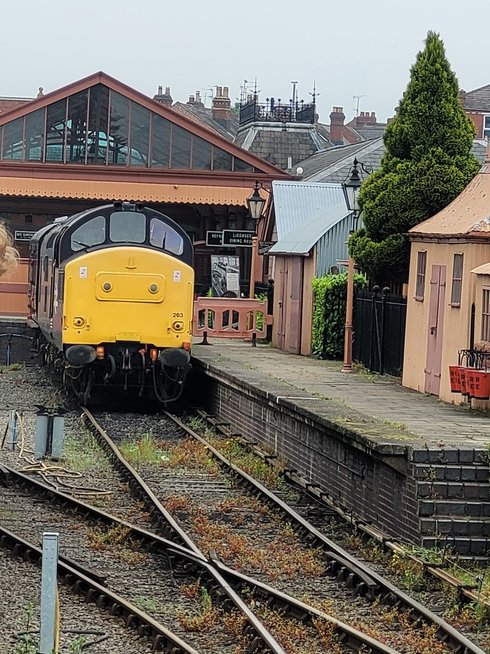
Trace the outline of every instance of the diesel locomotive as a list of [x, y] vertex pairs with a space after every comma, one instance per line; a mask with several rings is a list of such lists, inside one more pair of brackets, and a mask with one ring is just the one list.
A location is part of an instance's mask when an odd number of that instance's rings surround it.
[[97, 386], [108, 386], [151, 397], [164, 404], [177, 400], [181, 395], [190, 363], [194, 287], [193, 248], [192, 240], [176, 222], [161, 213], [137, 203], [118, 202], [87, 210], [72, 216], [57, 219], [37, 232], [30, 242], [29, 294], [30, 319], [38, 334], [38, 347], [43, 363], [62, 374], [64, 382], [72, 387], [81, 401], [86, 403]]

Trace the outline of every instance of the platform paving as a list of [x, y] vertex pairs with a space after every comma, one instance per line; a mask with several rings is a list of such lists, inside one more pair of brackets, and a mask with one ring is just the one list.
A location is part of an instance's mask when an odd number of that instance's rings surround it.
[[383, 448], [449, 448], [482, 449], [490, 444], [490, 415], [472, 410], [466, 405], [459, 406], [443, 402], [437, 398], [402, 387], [398, 379], [369, 373], [359, 367], [352, 373], [341, 373], [341, 362], [328, 361], [286, 353], [264, 344], [252, 345], [237, 339], [209, 339], [210, 345], [193, 344], [192, 354], [195, 359], [270, 394], [272, 401], [288, 401], [373, 441], [374, 449]]

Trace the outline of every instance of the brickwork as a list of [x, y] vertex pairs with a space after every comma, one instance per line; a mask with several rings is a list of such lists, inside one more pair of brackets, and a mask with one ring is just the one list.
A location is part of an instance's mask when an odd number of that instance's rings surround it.
[[462, 555], [487, 557], [490, 553], [490, 472], [484, 451], [480, 449], [467, 448], [454, 450], [414, 450], [410, 472], [416, 482], [420, 520], [421, 543], [426, 547], [450, 547]]
[[232, 430], [257, 443], [266, 450], [278, 456], [287, 466], [296, 470], [310, 482], [319, 486], [339, 505], [363, 520], [371, 523], [394, 538], [419, 542], [419, 522], [415, 480], [399, 472], [364, 449], [359, 448], [343, 439], [341, 435], [312, 420], [306, 420], [291, 407], [279, 405], [253, 389], [227, 383], [208, 377], [202, 372], [194, 372], [194, 387], [200, 389], [200, 399], [207, 411], [230, 423]]
[[25, 321], [14, 321], [2, 320], [0, 323], [0, 335], [7, 335], [0, 337], [0, 366], [17, 363], [30, 363], [33, 359], [33, 353], [31, 352], [32, 344], [32, 338], [34, 334], [34, 330], [29, 327]]

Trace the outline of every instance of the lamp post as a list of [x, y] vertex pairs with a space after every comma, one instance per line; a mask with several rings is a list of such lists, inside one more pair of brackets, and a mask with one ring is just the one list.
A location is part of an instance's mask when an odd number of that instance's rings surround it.
[[[344, 357], [341, 372], [348, 373], [353, 372], [352, 362], [353, 322], [354, 277], [355, 261], [349, 253], [348, 264], [348, 271], [346, 301], [346, 311], [344, 335]], [[357, 222], [360, 214], [360, 210], [358, 204], [358, 194], [361, 184], [361, 180], [359, 172], [359, 165], [361, 165], [355, 157], [349, 178], [343, 184], [343, 188], [348, 208], [352, 212], [353, 220], [353, 227], [357, 227]]]
[[250, 275], [249, 298], [254, 298], [255, 282], [255, 272], [258, 253], [258, 226], [267, 200], [261, 196], [259, 191], [262, 187], [260, 182], [256, 181], [252, 195], [246, 199], [249, 215], [254, 223], [256, 235], [252, 237], [251, 262]]

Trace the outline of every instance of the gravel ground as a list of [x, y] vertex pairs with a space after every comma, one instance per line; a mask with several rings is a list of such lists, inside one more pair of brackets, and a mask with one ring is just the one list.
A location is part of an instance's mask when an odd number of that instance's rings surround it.
[[[160, 555], [144, 553], [126, 543], [117, 543], [117, 535], [107, 537], [107, 530], [38, 500], [18, 488], [0, 488], [0, 523], [38, 546], [45, 531], [60, 532], [60, 552], [102, 575], [107, 575], [106, 586], [132, 602], [203, 653], [230, 654], [235, 651], [236, 643], [215, 614], [213, 623], [191, 633], [181, 625], [181, 618], [189, 619], [204, 611], [201, 595], [187, 596], [182, 594], [182, 586], [195, 584], [196, 580], [190, 577], [175, 579], [168, 566], [168, 560]], [[141, 527], [149, 527], [148, 517], [139, 503], [135, 502], [80, 421], [79, 411], [70, 406], [70, 401], [33, 367], [21, 370], [9, 370], [0, 374], [0, 397], [7, 399], [0, 409], [0, 433], [4, 433], [11, 409], [23, 413], [24, 437], [19, 433], [19, 442], [24, 448], [24, 457], [11, 450], [8, 434], [4, 447], [0, 451], [0, 462], [18, 469], [29, 468], [36, 424], [35, 405], [66, 408], [65, 425], [65, 450], [81, 471], [64, 478], [45, 472], [45, 478], [65, 492], [70, 488], [75, 496], [98, 505], [112, 513]], [[17, 632], [22, 629], [26, 603], [33, 601], [33, 623], [39, 619], [39, 570], [29, 571], [34, 581], [28, 583], [23, 574], [23, 569], [31, 567], [25, 563], [21, 573], [13, 576], [10, 592], [19, 597], [19, 613], [12, 619], [9, 599], [4, 593], [0, 593], [0, 632], [6, 640], [13, 641]], [[139, 652], [145, 649], [108, 648], [107, 644], [95, 644], [89, 650], [95, 652]], [[87, 624], [96, 624], [90, 617], [94, 611], [99, 613], [98, 622], [105, 623], [106, 613], [92, 606], [87, 616]], [[83, 609], [87, 606], [63, 590], [70, 598], [70, 603], [81, 608], [78, 624], [83, 620]], [[132, 631], [126, 637], [132, 648]], [[56, 462], [45, 462], [49, 467]]]
[[[36, 632], [39, 628], [39, 614], [38, 610], [40, 594], [40, 569], [34, 565], [12, 556], [4, 550], [0, 548], [0, 580], [10, 580], [10, 583], [2, 583], [0, 602], [0, 651], [4, 654], [17, 654], [38, 651], [34, 649], [26, 649], [25, 638], [21, 634], [26, 631], [32, 631], [32, 640], [37, 641], [38, 636]], [[61, 585], [59, 590], [60, 610], [60, 653], [74, 652], [76, 644], [87, 643], [97, 641], [106, 635], [107, 638], [91, 646], [87, 651], [99, 654], [146, 654], [151, 651], [151, 647], [133, 632], [127, 630], [118, 619], [100, 611], [95, 605], [86, 604], [83, 598], [74, 595]], [[100, 635], [88, 634], [95, 631]]]

